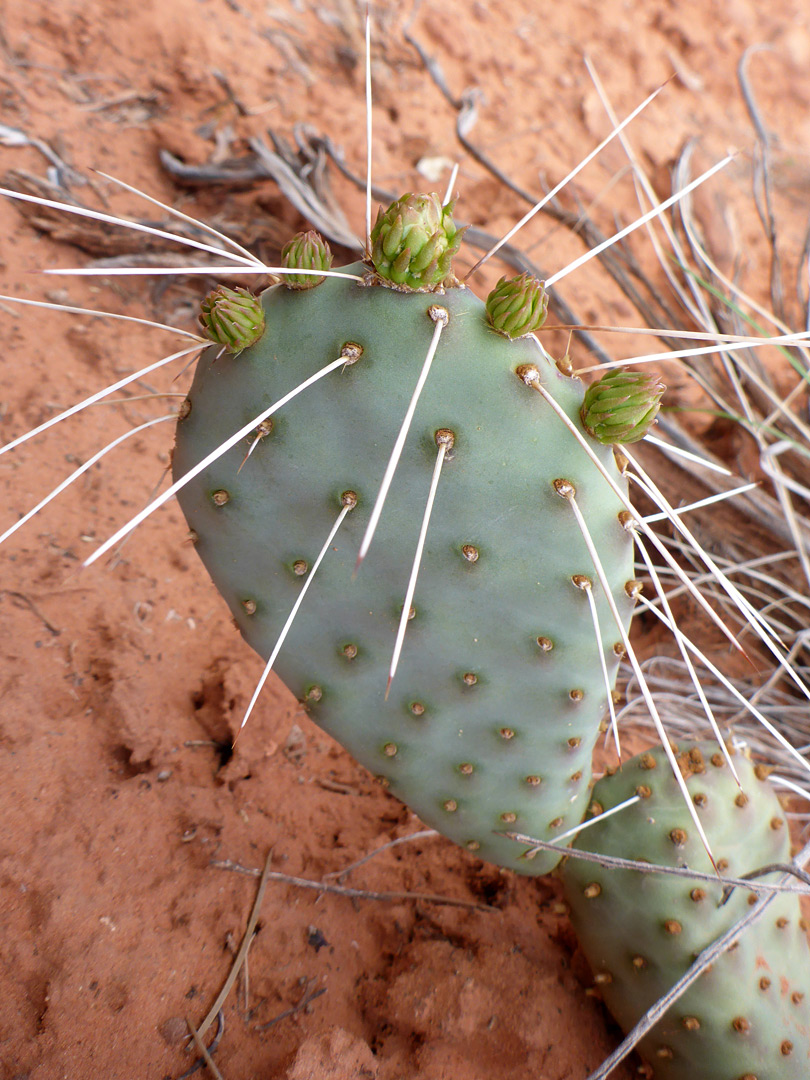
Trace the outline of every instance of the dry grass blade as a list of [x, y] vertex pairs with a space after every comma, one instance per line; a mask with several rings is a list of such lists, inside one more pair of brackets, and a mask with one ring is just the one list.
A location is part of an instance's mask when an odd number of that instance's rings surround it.
[[205, 1045], [199, 1032], [194, 1026], [191, 1020], [187, 1016], [186, 1021], [193, 1039], [194, 1043], [199, 1051], [202, 1059], [208, 1069], [215, 1078], [215, 1080], [223, 1080], [222, 1075], [212, 1058], [208, 1048]]
[[235, 983], [252, 941], [260, 913], [270, 873], [272, 852], [268, 852], [263, 871], [256, 871], [260, 878], [254, 902], [239, 949], [224, 984], [211, 1008], [199, 1028], [197, 1034], [200, 1041], [216, 1018]]

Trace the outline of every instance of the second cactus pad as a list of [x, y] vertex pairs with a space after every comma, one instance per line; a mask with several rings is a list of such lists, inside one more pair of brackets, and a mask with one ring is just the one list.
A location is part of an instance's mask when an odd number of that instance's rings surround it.
[[[514, 828], [550, 840], [580, 820], [588, 800], [591, 756], [619, 660], [622, 638], [568, 496], [573, 493], [596, 548], [623, 628], [631, 618], [632, 542], [620, 519], [624, 506], [599, 469], [623, 489], [611, 450], [586, 436], [579, 415], [584, 392], [578, 380], [562, 375], [535, 340], [510, 341], [490, 329], [483, 302], [464, 287], [429, 293], [391, 290], [357, 264], [342, 269], [366, 280], [332, 277], [306, 292], [273, 285], [261, 297], [267, 328], [261, 340], [232, 357], [210, 348], [200, 361], [177, 431], [173, 473], [178, 477], [267, 408], [342, 355], [346, 361], [295, 398], [185, 487], [178, 498], [196, 538], [196, 548], [251, 646], [269, 658], [295, 605], [302, 600], [273, 668], [319, 723], [430, 825], [489, 860], [529, 873], [544, 873], [558, 860], [550, 855], [522, 861], [519, 847], [495, 832]], [[355, 574], [358, 548], [438, 323], [445, 324], [368, 555]], [[389, 689], [389, 669], [438, 454], [443, 460], [398, 669]], [[587, 444], [597, 466], [531, 380], [545, 389]], [[314, 563], [348, 502], [350, 506], [310, 583]], [[601, 629], [598, 643], [591, 606]]]
[[[810, 957], [797, 894], [783, 894], [772, 903], [761, 918], [684, 993], [638, 1046], [657, 1080], [799, 1080], [810, 1075]], [[748, 889], [736, 888], [724, 906], [722, 884], [627, 870], [615, 870], [570, 857], [562, 871], [573, 922], [603, 998], [624, 1030], [628, 1030], [683, 976], [700, 952], [734, 925], [756, 898]], [[717, 743], [683, 743], [677, 759], [722, 877], [738, 877], [767, 866], [789, 862], [789, 836], [784, 814], [772, 787], [754, 765], [738, 753], [732, 758], [742, 786], [738, 786]], [[583, 850], [666, 866], [684, 866], [712, 875], [713, 867], [697, 833], [662, 748], [627, 761], [620, 772], [599, 781], [592, 790], [599, 814], [637, 795], [639, 801], [583, 831], [575, 844]], [[760, 879], [771, 883], [778, 875], [771, 874]]]

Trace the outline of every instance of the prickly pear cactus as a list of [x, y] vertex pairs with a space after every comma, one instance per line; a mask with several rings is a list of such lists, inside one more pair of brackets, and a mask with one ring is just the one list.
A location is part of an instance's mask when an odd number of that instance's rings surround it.
[[[366, 280], [330, 277], [306, 292], [273, 285], [261, 297], [267, 328], [260, 341], [233, 357], [211, 348], [201, 359], [177, 429], [173, 471], [178, 478], [267, 407], [342, 355], [346, 362], [285, 405], [262, 428], [202, 472], [178, 496], [201, 557], [250, 645], [269, 658], [342, 508], [349, 508], [311, 583], [273, 668], [318, 722], [427, 823], [480, 856], [527, 873], [543, 873], [558, 861], [552, 856], [525, 862], [513, 842], [494, 834], [515, 827], [550, 840], [579, 821], [587, 803], [593, 750], [609, 693], [599, 653], [612, 686], [621, 651], [621, 636], [570, 502], [573, 494], [597, 549], [623, 626], [631, 618], [632, 543], [619, 518], [624, 508], [597, 467], [536, 387], [542, 385], [585, 439], [602, 468], [622, 487], [611, 450], [586, 436], [580, 418], [584, 387], [561, 373], [534, 339], [511, 341], [491, 330], [483, 302], [465, 287], [433, 288], [453, 276], [445, 256], [459, 235], [448, 215], [428, 199], [428, 228], [413, 224], [413, 196], [403, 211], [381, 215], [375, 243], [383, 252], [374, 272], [362, 262], [342, 269]], [[395, 442], [439, 321], [444, 326], [368, 555], [355, 573], [358, 551]], [[389, 688], [390, 665], [433, 475], [439, 479], [398, 669]], [[422, 257], [388, 287], [381, 279], [391, 268], [404, 265], [391, 240], [396, 230]], [[597, 641], [591, 607], [592, 600], [603, 640]]]
[[[784, 894], [775, 901], [760, 920], [679, 999], [638, 1047], [658, 1080], [796, 1080], [810, 1076], [810, 956], [797, 895]], [[626, 1031], [686, 972], [697, 954], [741, 918], [754, 894], [738, 888], [721, 908], [722, 886], [655, 874], [605, 869], [593, 863], [569, 858], [562, 871], [573, 922], [604, 1001]], [[789, 838], [783, 811], [764, 775], [740, 754], [732, 758], [743, 788], [739, 789], [717, 743], [682, 744], [678, 761], [722, 875], [736, 877], [769, 864], [789, 861]], [[662, 750], [658, 748], [624, 764], [621, 771], [598, 782], [592, 792], [597, 811], [606, 811], [638, 793], [640, 801], [584, 831], [575, 845], [589, 851], [713, 872]]]

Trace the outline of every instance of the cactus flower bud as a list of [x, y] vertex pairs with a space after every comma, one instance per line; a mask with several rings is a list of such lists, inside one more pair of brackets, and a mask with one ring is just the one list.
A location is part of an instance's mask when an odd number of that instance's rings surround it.
[[220, 285], [202, 301], [199, 322], [204, 332], [212, 341], [225, 347], [229, 352], [236, 353], [256, 343], [265, 331], [265, 316], [260, 301], [247, 290], [241, 287], [231, 288]]
[[613, 369], [587, 389], [581, 411], [581, 416], [584, 426], [591, 435], [603, 444], [632, 443], [639, 441], [646, 435], [652, 425], [659, 410], [661, 398], [666, 388], [658, 375], [624, 369]]
[[521, 338], [534, 332], [542, 326], [546, 319], [548, 304], [548, 296], [542, 282], [526, 272], [511, 279], [503, 277], [488, 296], [486, 302], [487, 317], [492, 327], [498, 332], [511, 339]]
[[[283, 248], [281, 254], [281, 264], [284, 268], [327, 271], [332, 267], [333, 256], [328, 244], [316, 231], [311, 230], [297, 233]], [[287, 288], [297, 290], [307, 290], [315, 287], [324, 281], [326, 277], [309, 274], [288, 274], [283, 276], [283, 283]]]
[[387, 210], [379, 209], [377, 219], [370, 233], [371, 260], [379, 278], [405, 290], [426, 291], [457, 284], [452, 269], [452, 260], [459, 248], [464, 230], [457, 227], [452, 218], [453, 201], [443, 206], [439, 196], [435, 194], [406, 194], [392, 204]]

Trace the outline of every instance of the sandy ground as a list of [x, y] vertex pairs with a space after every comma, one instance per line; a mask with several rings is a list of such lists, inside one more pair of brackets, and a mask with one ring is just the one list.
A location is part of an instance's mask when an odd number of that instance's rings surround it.
[[[420, 831], [420, 823], [310, 723], [297, 702], [273, 680], [231, 757], [230, 743], [262, 665], [239, 638], [187, 540], [179, 510], [172, 504], [144, 525], [111, 563], [82, 572], [80, 561], [149, 497], [168, 463], [169, 424], [139, 434], [6, 543], [0, 561], [0, 956], [0, 1078], [179, 1078], [192, 1066], [185, 1018], [200, 1025], [228, 975], [248, 923], [258, 879], [211, 865], [225, 859], [245, 867], [320, 881], [389, 841]], [[215, 1058], [226, 1080], [417, 1080], [585, 1080], [618, 1038], [578, 957], [556, 880], [526, 880], [490, 867], [434, 836], [394, 847], [340, 880], [362, 891], [419, 894], [353, 899], [269, 880], [245, 968], [224, 1007]], [[304, 222], [269, 180], [207, 188], [177, 185], [159, 165], [162, 148], [195, 166], [246, 154], [248, 138], [308, 123], [343, 147], [351, 170], [364, 170], [362, 20], [351, 0], [140, 0], [7, 1], [0, 6], [0, 121], [40, 144], [5, 138], [2, 167], [45, 177], [44, 145], [63, 161], [74, 197], [159, 223], [166, 213], [114, 188], [93, 169], [114, 174], [195, 215], [231, 227], [268, 257]], [[582, 57], [590, 56], [620, 116], [676, 73], [632, 129], [633, 145], [660, 190], [685, 140], [696, 138], [699, 162], [710, 163], [735, 145], [742, 153], [700, 197], [704, 224], [753, 290], [761, 292], [768, 259], [749, 197], [752, 131], [735, 76], [746, 47], [768, 45], [750, 59], [751, 81], [780, 151], [779, 197], [798, 222], [810, 185], [810, 31], [802, 2], [651, 3], [575, 0], [542, 13], [530, 0], [501, 4], [425, 0], [410, 31], [440, 64], [452, 94], [480, 90], [475, 140], [506, 172], [532, 190], [561, 178], [610, 128]], [[164, 332], [0, 303], [0, 422], [4, 442], [102, 385], [178, 347]], [[443, 184], [458, 153], [452, 110], [403, 36], [406, 14], [386, 4], [376, 13], [374, 52], [374, 182], [396, 191]], [[188, 328], [206, 280], [43, 279], [29, 271], [128, 253], [107, 229], [46, 234], [9, 202], [0, 203], [4, 293], [136, 314]], [[159, 373], [139, 381], [122, 404], [98, 406], [0, 459], [4, 526], [106, 442], [167, 408], [184, 386]], [[635, 214], [635, 197], [622, 149], [613, 145], [579, 179], [578, 198], [608, 223]], [[501, 234], [525, 207], [468, 157], [459, 172], [459, 217]], [[638, 321], [625, 300], [591, 266], [566, 281], [565, 294], [584, 319], [609, 324]], [[571, 234], [540, 218], [522, 241], [542, 266], [554, 269], [582, 250]], [[355, 233], [363, 232], [363, 193], [339, 179], [335, 190]], [[633, 1059], [613, 1074], [623, 1080], [637, 1073]], [[461, 906], [441, 905], [424, 894], [455, 899]], [[661, 277], [648, 250], [650, 278]]]

